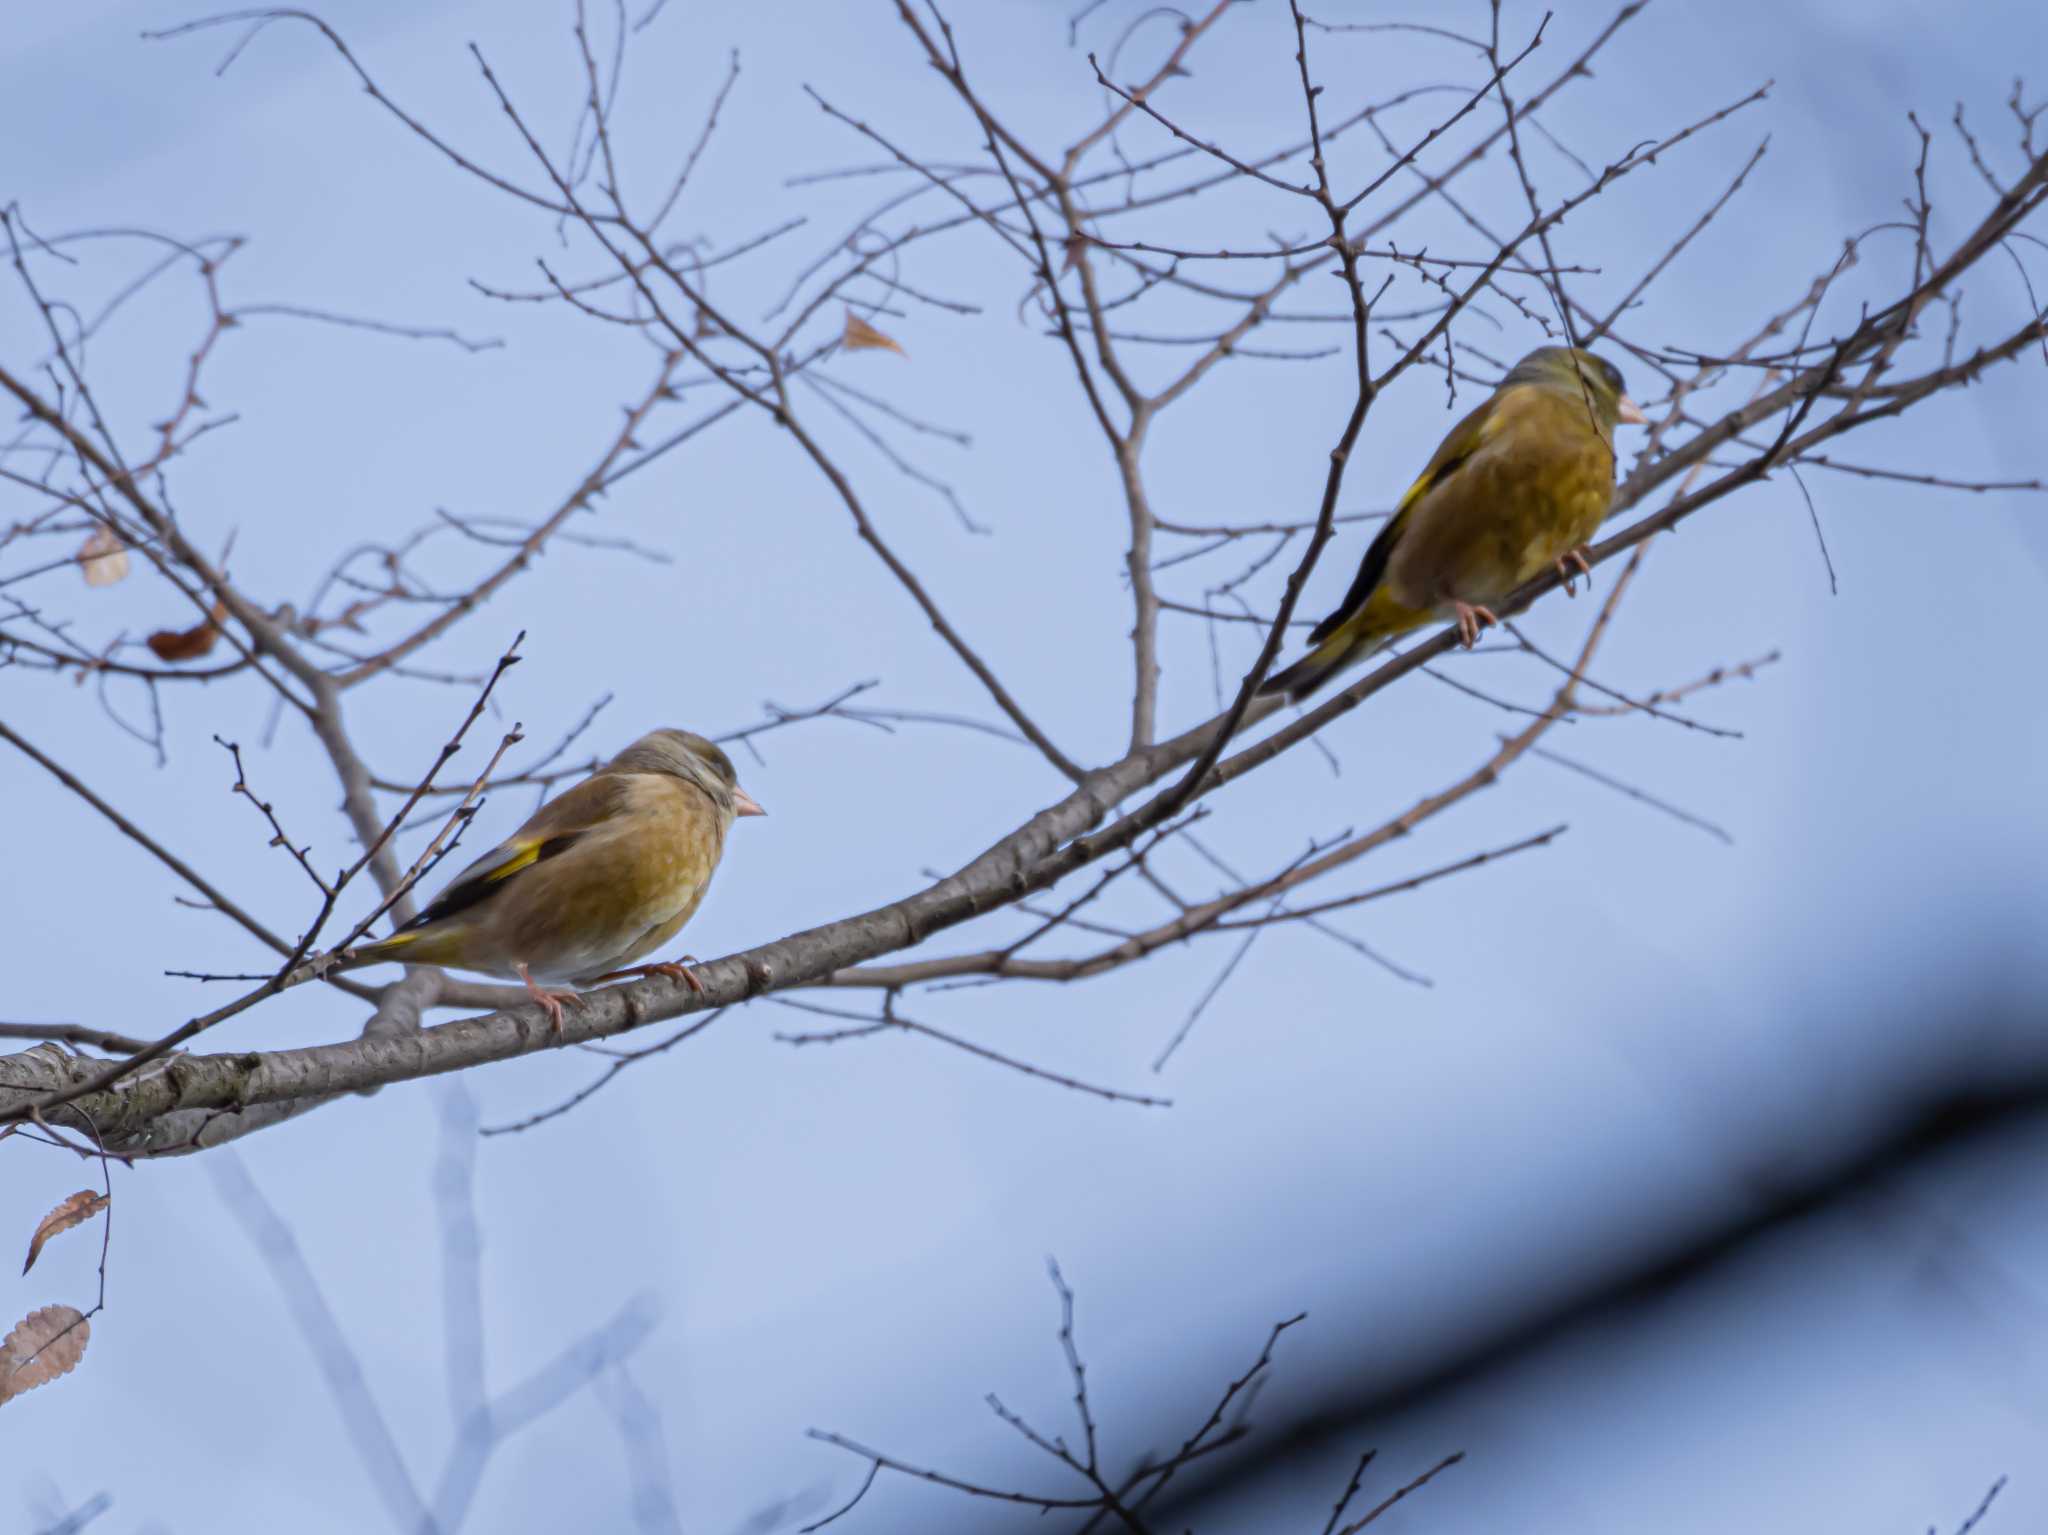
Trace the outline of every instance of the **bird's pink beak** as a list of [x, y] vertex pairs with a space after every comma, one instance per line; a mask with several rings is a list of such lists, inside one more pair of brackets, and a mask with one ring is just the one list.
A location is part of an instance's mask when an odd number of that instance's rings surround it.
[[1630, 398], [1624, 394], [1619, 400], [1618, 419], [1621, 423], [1632, 424], [1647, 424], [1648, 419], [1640, 407]]
[[736, 817], [755, 816], [762, 816], [767, 814], [764, 808], [742, 789], [734, 788], [733, 795]]

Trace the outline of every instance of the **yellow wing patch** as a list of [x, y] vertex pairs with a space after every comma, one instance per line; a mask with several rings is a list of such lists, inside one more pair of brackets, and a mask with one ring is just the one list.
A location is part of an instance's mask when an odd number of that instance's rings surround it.
[[1424, 472], [1409, 488], [1398, 502], [1393, 521], [1399, 521], [1438, 479], [1440, 474], [1432, 470]]
[[506, 861], [487, 872], [483, 877], [486, 881], [494, 883], [508, 878], [537, 861], [544, 844], [538, 840], [524, 844]]

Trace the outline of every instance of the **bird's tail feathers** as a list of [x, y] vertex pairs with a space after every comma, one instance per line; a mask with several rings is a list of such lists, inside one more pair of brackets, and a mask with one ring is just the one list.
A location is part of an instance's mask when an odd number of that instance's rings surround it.
[[1340, 634], [1327, 641], [1290, 666], [1267, 678], [1258, 689], [1260, 695], [1285, 694], [1293, 701], [1299, 702], [1315, 691], [1328, 677], [1341, 668], [1353, 657], [1353, 640]]
[[1429, 621], [1430, 611], [1410, 609], [1399, 604], [1383, 586], [1371, 594], [1363, 608], [1346, 620], [1299, 661], [1264, 681], [1259, 690], [1261, 694], [1286, 693], [1293, 702], [1302, 702], [1336, 672], [1374, 656], [1395, 639]]
[[395, 932], [385, 938], [358, 944], [345, 951], [331, 968], [338, 971], [356, 968], [365, 965], [398, 960], [401, 950], [414, 943], [424, 935], [418, 930]]

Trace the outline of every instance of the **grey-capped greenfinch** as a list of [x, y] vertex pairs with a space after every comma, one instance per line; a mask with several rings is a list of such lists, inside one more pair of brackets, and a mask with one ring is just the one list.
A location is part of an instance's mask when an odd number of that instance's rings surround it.
[[1556, 567], [1569, 583], [1575, 567], [1591, 576], [1584, 549], [1608, 514], [1614, 491], [1613, 435], [1617, 424], [1645, 422], [1614, 364], [1583, 349], [1547, 345], [1522, 358], [1487, 399], [1453, 427], [1372, 543], [1342, 604], [1311, 631], [1308, 655], [1265, 681], [1260, 691], [1303, 699], [1334, 674], [1371, 656], [1395, 637], [1438, 619], [1454, 619], [1468, 648], [1482, 627], [1499, 621], [1488, 608], [1547, 568]]
[[[348, 950], [339, 968], [386, 961], [445, 966], [523, 981], [560, 1032], [563, 1002], [577, 1000], [575, 993], [550, 991], [542, 982], [584, 986], [620, 973], [673, 938], [695, 913], [719, 862], [727, 833], [736, 817], [766, 814], [742, 788], [727, 753], [699, 734], [663, 728], [641, 737], [582, 782], [546, 803], [511, 836], [464, 869], [423, 911], [388, 937]], [[685, 965], [663, 962], [638, 971], [666, 973], [702, 992], [702, 982]]]

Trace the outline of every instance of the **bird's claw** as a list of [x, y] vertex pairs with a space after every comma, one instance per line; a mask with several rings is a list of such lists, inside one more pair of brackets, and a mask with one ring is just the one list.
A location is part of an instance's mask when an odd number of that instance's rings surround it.
[[1574, 573], [1583, 573], [1591, 586], [1592, 571], [1586, 548], [1580, 547], [1568, 551], [1556, 559], [1555, 566], [1563, 578], [1564, 588], [1568, 597], [1575, 596]]
[[578, 993], [571, 991], [549, 991], [535, 982], [525, 966], [517, 966], [519, 976], [534, 1000], [542, 1007], [549, 1017], [551, 1034], [560, 1038], [564, 1029], [564, 1003], [572, 1003], [580, 1006], [583, 1000]]
[[1500, 621], [1487, 607], [1457, 602], [1455, 606], [1457, 629], [1462, 645], [1469, 650], [1476, 645], [1480, 631], [1485, 627], [1498, 625]]
[[662, 975], [687, 985], [700, 996], [706, 994], [707, 987], [688, 965], [701, 962], [693, 955], [684, 955], [681, 961], [652, 963], [609, 972], [594, 979], [601, 982], [636, 976]]
[[[645, 966], [645, 972], [651, 974], [660, 974], [686, 984], [698, 995], [705, 995], [707, 988], [699, 976], [685, 962], [662, 962]], [[685, 961], [693, 961], [695, 956], [684, 956]]]

